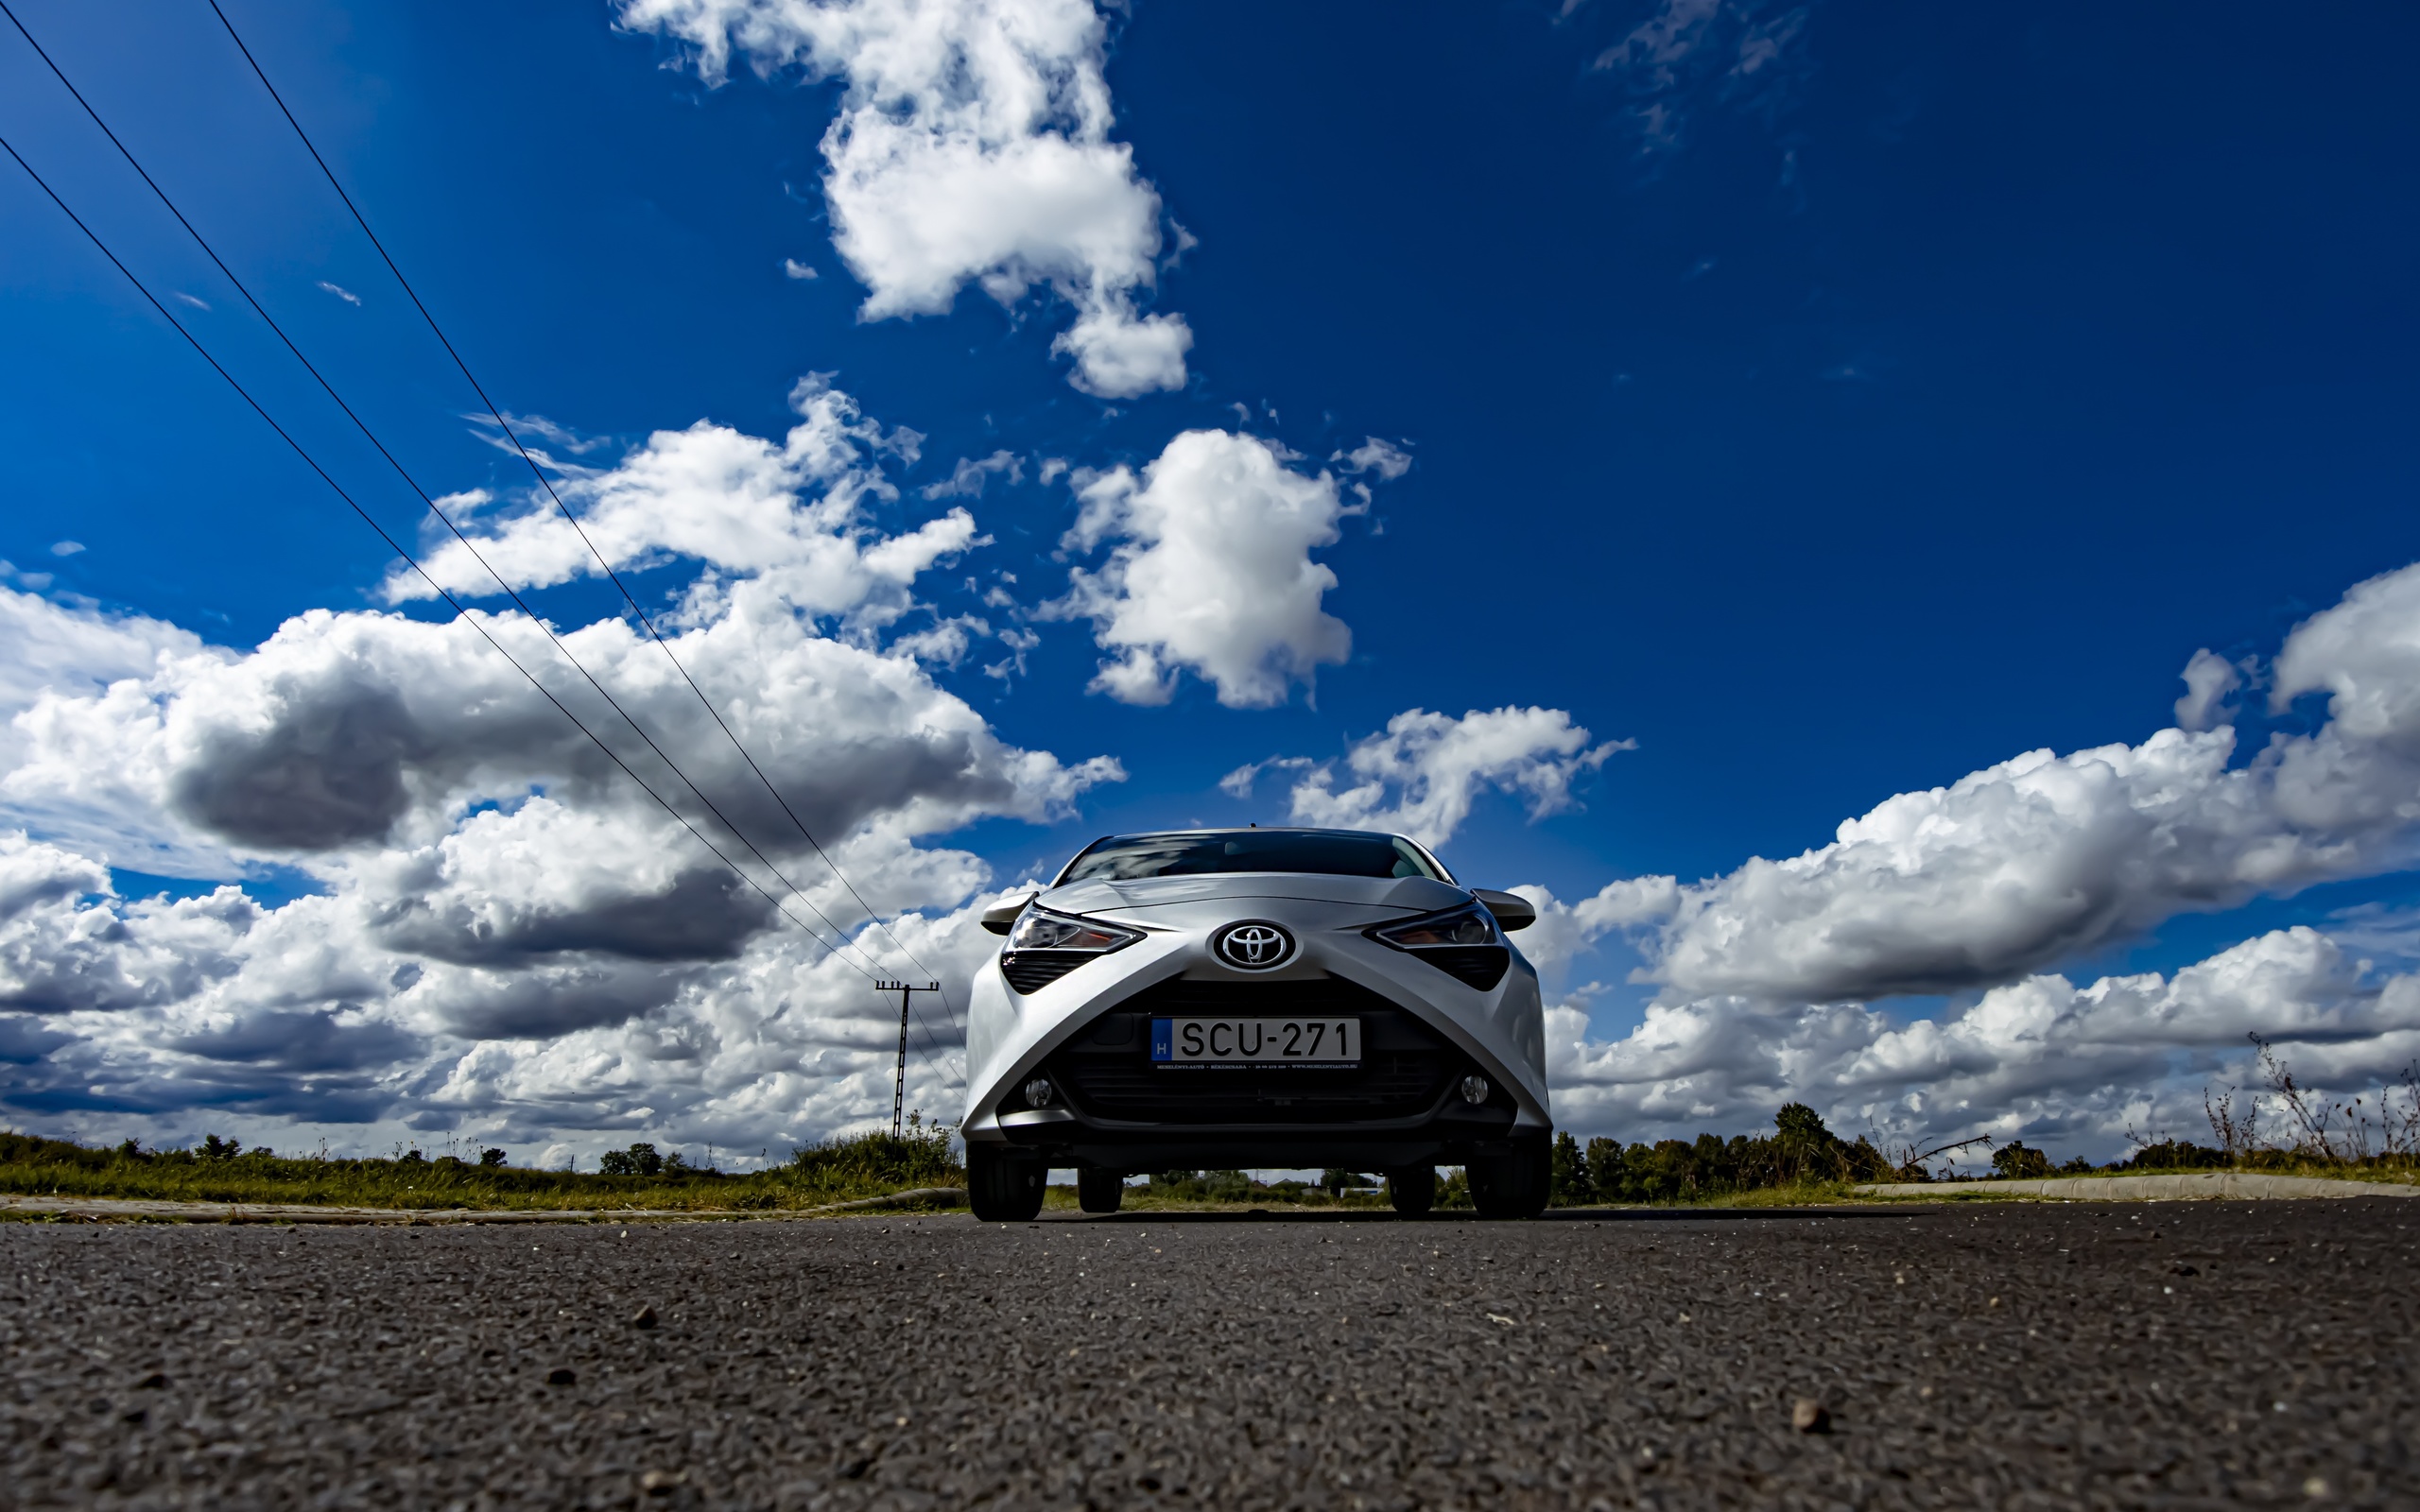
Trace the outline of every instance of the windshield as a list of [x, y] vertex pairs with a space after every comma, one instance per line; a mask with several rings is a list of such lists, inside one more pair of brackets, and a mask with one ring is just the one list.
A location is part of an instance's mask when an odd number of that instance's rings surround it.
[[1095, 843], [1071, 862], [1057, 885], [1091, 880], [1119, 881], [1156, 877], [1251, 872], [1302, 873], [1385, 878], [1423, 877], [1450, 881], [1418, 848], [1398, 837], [1366, 832], [1298, 830], [1247, 830], [1177, 833], [1108, 837]]

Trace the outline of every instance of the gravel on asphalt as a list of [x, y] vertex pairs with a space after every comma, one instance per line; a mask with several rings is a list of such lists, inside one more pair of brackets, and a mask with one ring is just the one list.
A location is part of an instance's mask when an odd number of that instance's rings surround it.
[[1134, 1214], [988, 1227], [964, 1216], [496, 1229], [31, 1223], [0, 1225], [0, 1343], [7, 1360], [0, 1503], [12, 1507], [1451, 1507], [2420, 1505], [2413, 1447], [2416, 1209], [2400, 1201], [1581, 1211], [1518, 1225], [1437, 1217]]

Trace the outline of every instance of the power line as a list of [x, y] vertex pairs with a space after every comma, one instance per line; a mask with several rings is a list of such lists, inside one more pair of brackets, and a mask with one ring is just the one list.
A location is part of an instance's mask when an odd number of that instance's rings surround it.
[[[835, 863], [683, 666], [649, 615], [593, 541], [548, 478], [418, 295], [232, 24], [217, 0], [207, 0], [233, 42], [426, 324], [566, 521], [753, 774], [822, 862], [896, 950], [933, 981], [940, 978], [906, 946]], [[942, 998], [957, 1029], [956, 1009], [944, 992]]]
[[[150, 291], [2, 135], [0, 150], [5, 150], [138, 292], [269, 427], [344, 503], [454, 610], [456, 621], [468, 624], [605, 755], [741, 880], [762, 895], [782, 916], [822, 943], [783, 902], [731, 859], [648, 782], [489, 632], [485, 623], [458, 601], [286, 431]], [[835, 954], [854, 970], [862, 970]]]
[[[498, 641], [484, 622], [430, 575], [419, 560], [367, 511], [196, 337], [2, 135], [0, 146], [151, 306], [299, 458], [453, 610], [456, 622], [468, 624], [584, 736], [739, 880], [760, 894], [779, 914], [844, 964], [867, 975], [856, 963], [833, 951], [776, 896], [752, 877], [640, 775]], [[918, 1053], [946, 1079], [951, 1075], [947, 1067], [919, 1047]]]
[[[872, 981], [874, 973], [840, 953], [845, 949], [863, 955], [863, 951], [848, 939], [847, 932], [830, 919], [713, 802], [554, 632], [551, 626], [527, 604], [421, 485], [299, 348], [126, 146], [5, 2], [0, 0], [1, 10], [77, 102], [272, 333], [425, 506], [496, 582], [499, 587], [650, 749], [713, 816], [842, 943], [835, 947], [791, 915], [792, 920], [825, 949]], [[940, 1048], [940, 1039], [919, 1014], [919, 1024], [935, 1049]], [[412, 564], [424, 579], [430, 576], [416, 561]], [[936, 1063], [936, 1069], [947, 1077], [947, 1069]]]

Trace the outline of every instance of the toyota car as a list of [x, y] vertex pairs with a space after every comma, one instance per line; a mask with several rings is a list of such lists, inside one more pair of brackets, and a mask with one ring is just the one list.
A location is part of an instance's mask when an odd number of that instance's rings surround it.
[[1439, 1165], [1461, 1165], [1481, 1216], [1533, 1217], [1547, 1203], [1551, 1126], [1545, 1076], [1543, 1008], [1535, 971], [1506, 936], [1534, 921], [1534, 909], [1514, 894], [1463, 886], [1426, 848], [1401, 835], [1343, 830], [1242, 828], [1103, 837], [1075, 857], [1047, 889], [988, 911], [982, 922], [1007, 941], [973, 984], [969, 1034], [969, 1100], [963, 1122], [971, 1208], [984, 1221], [1026, 1220], [1039, 1212], [1048, 1169], [1074, 1167], [1084, 1211], [1115, 1211], [1128, 1176], [1174, 1168], [1331, 1168], [1383, 1172], [1396, 1211], [1414, 1216], [1433, 1205]]

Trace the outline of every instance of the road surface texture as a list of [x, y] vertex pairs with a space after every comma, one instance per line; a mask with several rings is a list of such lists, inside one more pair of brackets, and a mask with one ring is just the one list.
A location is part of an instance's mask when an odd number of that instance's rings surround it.
[[1452, 1507], [2420, 1505], [2415, 1450], [2415, 1206], [2398, 1200], [1578, 1213], [1520, 1225], [1440, 1218], [1127, 1215], [996, 1227], [959, 1216], [544, 1228], [299, 1228], [23, 1223], [0, 1226], [0, 1342], [7, 1359], [0, 1503], [12, 1507]]

